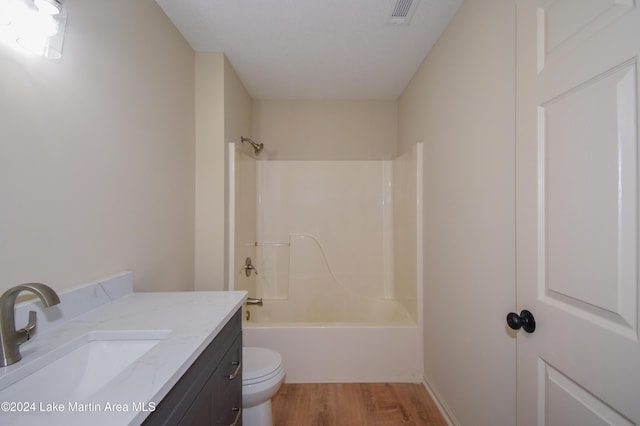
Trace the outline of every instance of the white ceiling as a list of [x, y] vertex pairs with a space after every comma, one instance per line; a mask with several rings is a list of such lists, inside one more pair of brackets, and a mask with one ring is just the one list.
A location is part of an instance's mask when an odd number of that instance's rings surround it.
[[401, 94], [422, 61], [464, 0], [420, 0], [408, 26], [395, 26], [387, 23], [397, 0], [155, 0], [194, 49], [201, 52], [224, 52], [252, 97], [256, 99], [395, 99]]

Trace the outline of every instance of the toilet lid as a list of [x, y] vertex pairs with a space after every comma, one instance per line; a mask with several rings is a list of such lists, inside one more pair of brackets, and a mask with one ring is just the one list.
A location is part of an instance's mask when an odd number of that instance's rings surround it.
[[282, 358], [279, 353], [269, 349], [254, 347], [243, 347], [243, 382], [251, 382], [260, 381], [260, 379], [265, 379], [272, 375], [280, 369], [282, 365]]

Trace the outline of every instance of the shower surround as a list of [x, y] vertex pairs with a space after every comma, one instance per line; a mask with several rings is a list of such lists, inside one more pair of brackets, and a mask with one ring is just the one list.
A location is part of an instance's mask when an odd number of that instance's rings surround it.
[[254, 290], [250, 296], [262, 297], [265, 305], [247, 307], [250, 317], [245, 323], [245, 345], [269, 346], [283, 354], [288, 382], [421, 381], [421, 310], [418, 305], [422, 289], [420, 233], [421, 203], [421, 144], [416, 144], [411, 151], [394, 160], [374, 161], [256, 161], [256, 243], [236, 242], [236, 257], [244, 260], [243, 250], [255, 250], [255, 263], [259, 274], [248, 279], [242, 274], [234, 274], [234, 288]]
[[260, 295], [268, 299], [287, 299], [292, 291], [296, 291], [315, 301], [323, 299], [328, 282], [333, 281], [345, 291], [372, 298], [393, 298], [393, 237], [392, 233], [393, 213], [391, 186], [392, 167], [390, 161], [258, 161], [258, 198], [257, 210], [258, 258], [263, 271], [257, 278]]

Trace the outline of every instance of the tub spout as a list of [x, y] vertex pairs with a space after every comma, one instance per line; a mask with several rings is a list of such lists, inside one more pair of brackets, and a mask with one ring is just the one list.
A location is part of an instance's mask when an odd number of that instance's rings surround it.
[[261, 298], [253, 298], [249, 297], [248, 299], [247, 297], [246, 304], [249, 305], [254, 305], [263, 306], [263, 299]]

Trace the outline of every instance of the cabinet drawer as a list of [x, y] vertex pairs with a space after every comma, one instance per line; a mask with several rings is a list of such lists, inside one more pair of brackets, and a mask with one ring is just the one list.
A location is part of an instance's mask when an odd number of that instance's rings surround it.
[[[242, 340], [240, 336], [234, 343], [225, 356], [213, 376], [211, 380], [216, 381], [215, 386], [212, 382], [213, 393], [211, 399], [212, 422], [210, 424], [214, 425], [227, 426], [232, 424], [238, 415], [241, 419], [242, 397]], [[240, 420], [237, 424], [241, 425]]]

